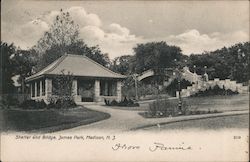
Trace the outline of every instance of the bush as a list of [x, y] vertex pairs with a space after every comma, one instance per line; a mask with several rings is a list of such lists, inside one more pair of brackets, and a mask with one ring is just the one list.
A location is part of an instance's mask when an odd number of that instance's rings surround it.
[[52, 97], [48, 99], [49, 104], [47, 106], [48, 110], [49, 109], [53, 108], [60, 109], [72, 108], [76, 106], [76, 104], [73, 99], [72, 97], [59, 97], [61, 98], [56, 97]]
[[46, 106], [48, 105], [44, 102], [43, 98], [41, 101], [37, 101], [36, 104], [36, 108], [40, 109], [48, 107]]
[[104, 98], [105, 105], [110, 106], [110, 104], [109, 100], [105, 99]]
[[110, 106], [117, 106], [118, 104], [119, 103], [115, 100], [112, 100], [110, 104]]
[[55, 97], [50, 97], [48, 100], [49, 103], [47, 105], [44, 100], [39, 101], [31, 100], [26, 100], [22, 103], [19, 106], [24, 109], [43, 109], [45, 108], [50, 109], [57, 108], [55, 109], [71, 108], [76, 106], [76, 104], [72, 98], [70, 97], [59, 98]]
[[17, 98], [18, 97], [12, 94], [5, 94], [1, 96], [1, 100], [0, 103], [1, 103], [1, 107], [6, 108], [7, 107], [8, 108], [10, 106], [16, 106], [20, 104]]
[[139, 103], [133, 103], [135, 102], [131, 99], [127, 99], [125, 96], [124, 100], [120, 101], [122, 102], [117, 102], [116, 100], [112, 100], [110, 103], [109, 100], [105, 99], [104, 100], [106, 106], [116, 106], [131, 107], [138, 107], [139, 105]]
[[175, 116], [179, 115], [179, 112], [181, 112], [181, 114], [187, 114], [188, 112], [188, 106], [186, 102], [184, 101], [182, 101], [182, 108], [183, 109], [179, 110], [178, 105], [178, 100], [172, 100], [167, 99], [163, 100], [157, 100], [150, 104], [149, 105], [149, 112], [151, 116], [162, 117]]
[[[165, 91], [171, 96], [176, 96], [176, 91], [180, 90], [179, 89], [179, 87], [178, 80], [176, 79], [174, 79], [168, 86], [164, 88], [164, 92]], [[185, 89], [189, 86], [192, 86], [192, 83], [184, 79], [182, 79], [180, 83], [181, 89]]]
[[20, 104], [19, 107], [23, 108], [24, 109], [42, 109], [47, 107], [47, 105], [44, 101], [44, 100], [39, 101], [31, 100], [26, 100]]
[[217, 85], [212, 89], [211, 87], [208, 87], [210, 88], [204, 91], [200, 91], [197, 93], [193, 95], [191, 95], [191, 97], [204, 96], [220, 95], [232, 95], [239, 94], [237, 91], [235, 92], [229, 89], [226, 90], [225, 87], [221, 88]]

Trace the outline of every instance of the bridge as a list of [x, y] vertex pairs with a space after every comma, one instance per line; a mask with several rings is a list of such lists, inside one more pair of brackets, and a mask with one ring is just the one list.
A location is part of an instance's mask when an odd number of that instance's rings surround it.
[[[209, 89], [209, 88], [213, 89], [216, 85], [227, 90], [229, 89], [235, 92], [242, 93], [248, 93], [248, 86], [243, 86], [243, 84], [241, 83], [236, 83], [236, 81], [233, 81], [229, 79], [223, 80], [216, 78], [213, 80], [208, 80], [208, 76], [205, 72], [204, 76], [199, 75], [190, 71], [188, 67], [184, 67], [180, 72], [180, 77], [192, 83], [192, 86], [187, 87], [186, 89], [182, 89], [181, 92], [181, 96], [183, 97], [187, 97], [195, 94], [199, 92], [200, 91], [205, 91]], [[168, 81], [165, 81], [163, 85], [167, 87], [173, 80], [177, 78], [177, 76], [175, 70], [171, 69], [165, 69], [161, 70], [161, 75], [165, 75], [169, 76], [169, 77]], [[144, 79], [155, 75], [159, 75], [159, 72], [153, 69], [151, 69], [144, 72], [140, 75], [137, 78], [138, 81], [142, 81]], [[176, 93], [177, 98], [179, 94], [178, 92], [177, 92]], [[173, 74], [170, 74], [170, 70], [171, 72]]]

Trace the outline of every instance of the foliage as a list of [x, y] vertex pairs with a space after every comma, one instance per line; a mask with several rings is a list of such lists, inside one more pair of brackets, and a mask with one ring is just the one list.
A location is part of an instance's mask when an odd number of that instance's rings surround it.
[[105, 105], [108, 106], [115, 106], [130, 107], [138, 107], [139, 105], [139, 103], [135, 103], [133, 100], [129, 99], [128, 99], [125, 97], [122, 101], [118, 102], [116, 100], [112, 100], [110, 103], [109, 100], [104, 99]]
[[131, 98], [131, 97], [135, 97], [135, 83], [134, 79], [130, 76], [128, 77], [123, 81], [122, 92], [122, 96], [125, 96]]
[[131, 70], [132, 69], [130, 69], [133, 62], [132, 63], [133, 56], [129, 55], [122, 55], [124, 56], [116, 57], [113, 61], [112, 66], [112, 70], [121, 74], [126, 75], [130, 74]]
[[28, 89], [25, 84], [25, 78], [31, 75], [32, 75], [32, 71], [33, 67], [37, 64], [38, 60], [38, 56], [35, 50], [22, 50], [18, 49], [15, 53], [13, 57], [12, 56], [13, 64], [14, 74], [19, 76], [18, 81], [21, 85], [22, 89], [22, 93], [28, 93]]
[[62, 70], [60, 75], [57, 75], [53, 77], [53, 90], [52, 90], [54, 94], [58, 96], [59, 98], [70, 97], [72, 96], [72, 90], [73, 78], [73, 74], [69, 72], [65, 73], [64, 70]]
[[35, 100], [26, 100], [20, 104], [19, 105], [20, 108], [25, 109], [46, 109], [44, 108], [51, 109], [60, 109], [71, 108], [76, 107], [76, 103], [74, 101], [71, 97], [57, 98], [59, 97], [51, 97], [48, 99], [49, 103], [47, 105], [44, 101], [44, 100], [37, 101]]
[[144, 84], [139, 84], [138, 89], [138, 94], [139, 96], [154, 95], [158, 95], [160, 92], [158, 86], [154, 84], [150, 85], [150, 87]]
[[[129, 98], [135, 98], [135, 80], [130, 76], [131, 77], [127, 77], [123, 82], [122, 91], [122, 95]], [[138, 95], [139, 97], [147, 95], [155, 95], [159, 93], [158, 86], [154, 84], [153, 83], [150, 87], [144, 84], [142, 83], [144, 82], [137, 82], [138, 90]]]
[[19, 101], [14, 94], [5, 94], [1, 95], [1, 98], [0, 103], [1, 103], [3, 108], [9, 108], [9, 106], [15, 106], [19, 104]]
[[79, 36], [79, 29], [78, 25], [76, 25], [72, 19], [69, 14], [69, 12], [64, 12], [61, 8], [61, 11], [59, 15], [57, 15], [54, 21], [49, 30], [50, 31], [45, 32], [43, 37], [39, 40], [37, 46], [36, 44], [35, 49], [41, 53], [45, 52], [47, 50], [56, 45], [58, 45], [62, 47], [66, 47], [66, 46], [76, 42]]
[[181, 110], [179, 110], [178, 105], [178, 100], [175, 100], [165, 99], [163, 100], [157, 100], [152, 103], [150, 103], [149, 108], [147, 112], [140, 113], [143, 117], [150, 118], [154, 117], [152, 118], [168, 117], [172, 117], [182, 115], [190, 115], [207, 114], [214, 113], [218, 113], [221, 111], [215, 110], [211, 111], [210, 109], [206, 111], [207, 110], [203, 110], [191, 109], [190, 104], [189, 106], [186, 100], [182, 100], [182, 106]]
[[211, 87], [208, 89], [204, 91], [200, 91], [197, 93], [191, 96], [191, 97], [195, 97], [200, 96], [198, 97], [202, 96], [206, 96], [221, 95], [231, 95], [238, 94], [237, 90], [236, 92], [235, 92], [229, 89], [226, 90], [223, 86], [223, 88], [221, 88], [217, 85], [212, 89]]
[[149, 114], [152, 116], [160, 117], [177, 116], [179, 115], [179, 112], [181, 112], [181, 114], [185, 114], [188, 109], [188, 105], [183, 101], [182, 102], [182, 108], [183, 109], [179, 110], [178, 105], [178, 100], [172, 100], [165, 98], [167, 99], [161, 100], [157, 100], [150, 104], [149, 107]]
[[90, 47], [87, 46], [82, 39], [79, 38], [79, 30], [78, 25], [75, 24], [68, 12], [63, 12], [65, 11], [61, 10], [60, 14], [57, 16], [53, 23], [50, 27], [49, 31], [45, 33], [34, 48], [39, 54], [40, 56], [39, 62], [36, 67], [36, 71], [40, 70], [48, 65], [66, 53], [71, 54], [81, 55], [85, 55], [90, 58], [104, 66], [109, 66], [110, 62], [107, 54], [103, 54], [100, 50], [98, 46]]
[[55, 96], [50, 97], [48, 101], [49, 103], [48, 108], [57, 108], [59, 109], [64, 108], [68, 108], [76, 106], [76, 105], [73, 98], [75, 94], [72, 95], [73, 74], [69, 72], [65, 73], [64, 71], [61, 71], [61, 75], [58, 75], [53, 78], [53, 87], [52, 91]]
[[48, 100], [49, 103], [47, 107], [49, 109], [54, 109], [52, 108], [61, 109], [65, 109], [72, 108], [76, 107], [76, 103], [75, 103], [73, 98], [71, 97], [63, 96], [65, 97], [50, 97]]
[[9, 45], [9, 44], [2, 42], [1, 43], [1, 47], [0, 68], [1, 68], [0, 71], [1, 72], [0, 77], [1, 77], [0, 82], [1, 80], [0, 90], [1, 94], [9, 94], [14, 93], [15, 89], [12, 78], [14, 76], [15, 72], [13, 67], [14, 63], [11, 57], [12, 57], [16, 50], [15, 51], [15, 46], [12, 44]]
[[78, 109], [62, 110], [44, 110], [40, 111], [34, 110], [25, 111], [27, 110], [8, 109], [10, 110], [0, 110], [0, 116], [4, 118], [0, 118], [1, 122], [0, 123], [0, 132], [13, 131], [30, 131], [39, 133], [43, 132], [44, 133], [49, 133], [61, 130], [72, 128], [78, 126], [85, 125], [109, 118], [111, 116], [107, 113], [95, 111], [82, 107]]
[[47, 105], [44, 101], [44, 100], [39, 101], [31, 100], [26, 100], [20, 104], [19, 107], [23, 109], [43, 109], [47, 107]]
[[249, 78], [248, 78], [250, 66], [249, 68], [250, 45], [249, 41], [245, 43], [239, 43], [232, 46], [228, 48], [225, 47], [211, 52], [207, 52], [202, 54], [196, 55], [191, 55], [189, 60], [188, 65], [192, 72], [193, 70], [194, 72], [194, 65], [196, 65], [195, 71], [199, 74], [204, 74], [204, 70], [205, 70], [204, 66], [207, 66], [207, 72], [210, 80], [211, 79], [217, 78], [224, 79], [228, 79], [235, 80], [238, 82], [247, 82]]
[[54, 45], [50, 48], [46, 50], [44, 54], [42, 55], [38, 65], [37, 66], [37, 70], [39, 70], [45, 67], [66, 53], [70, 54], [83, 55], [84, 55], [95, 61], [104, 66], [108, 67], [110, 63], [109, 58], [107, 54], [103, 54], [100, 50], [98, 46], [93, 47], [89, 47], [81, 40], [77, 40], [77, 41], [72, 43], [68, 45]]
[[[175, 79], [170, 83], [171, 84], [166, 87], [166, 89], [165, 87], [163, 91], [167, 92], [170, 96], [176, 96], [176, 91], [180, 90], [179, 89], [178, 81], [179, 80]], [[192, 85], [193, 84], [188, 81], [184, 79], [182, 81], [181, 79], [180, 85], [180, 89], [186, 89], [187, 87]]]
[[181, 50], [179, 47], [166, 45], [166, 42], [161, 41], [163, 42], [152, 42], [144, 44], [136, 44], [138, 45], [134, 48], [135, 56], [135, 61], [132, 68], [136, 73], [140, 73], [146, 70], [154, 68], [154, 69], [161, 68], [174, 67], [177, 63], [173, 60], [180, 60], [182, 55]]

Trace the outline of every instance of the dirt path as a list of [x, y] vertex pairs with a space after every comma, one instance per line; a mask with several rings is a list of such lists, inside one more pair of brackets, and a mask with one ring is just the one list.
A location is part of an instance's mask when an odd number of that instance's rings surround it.
[[170, 123], [178, 121], [183, 121], [199, 119], [206, 118], [210, 118], [218, 116], [224, 116], [242, 114], [246, 114], [250, 112], [248, 110], [242, 111], [234, 111], [221, 113], [211, 114], [196, 115], [186, 116], [182, 116], [171, 118], [158, 118], [146, 119], [139, 115], [138, 114], [139, 111], [130, 111], [126, 110], [114, 109], [104, 106], [96, 105], [85, 105], [85, 107], [86, 107], [93, 110], [105, 112], [110, 114], [111, 116], [109, 119], [101, 121], [87, 125], [77, 127], [70, 129], [60, 131], [60, 133], [86, 133], [86, 130], [96, 131], [107, 132], [111, 133], [114, 132], [121, 132], [133, 130], [138, 130], [145, 127], [150, 126], [156, 125], [160, 123]]

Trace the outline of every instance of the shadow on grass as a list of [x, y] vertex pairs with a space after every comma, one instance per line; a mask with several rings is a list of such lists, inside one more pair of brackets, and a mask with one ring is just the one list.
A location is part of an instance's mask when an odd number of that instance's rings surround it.
[[55, 110], [56, 109], [50, 110], [34, 110], [4, 109], [0, 110], [0, 128], [1, 132], [15, 131], [36, 132], [40, 132], [44, 133], [57, 131], [71, 128], [82, 125], [86, 125], [95, 122], [107, 119], [111, 116], [107, 113], [99, 112], [98, 111], [90, 110], [84, 107], [78, 107], [73, 109]]

